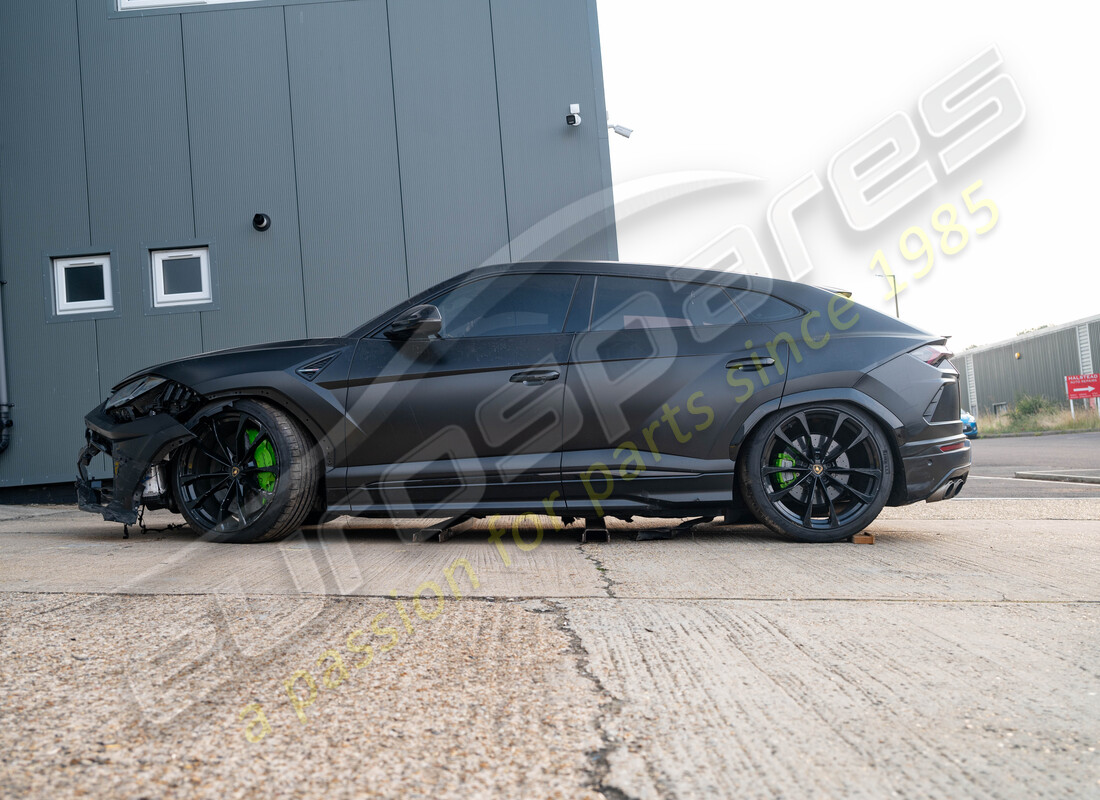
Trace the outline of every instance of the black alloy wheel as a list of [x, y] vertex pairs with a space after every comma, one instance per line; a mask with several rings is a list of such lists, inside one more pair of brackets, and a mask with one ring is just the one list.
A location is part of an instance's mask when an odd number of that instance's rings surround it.
[[837, 542], [863, 530], [877, 517], [889, 496], [893, 480], [893, 461], [888, 443], [879, 424], [859, 408], [838, 403], [783, 410], [764, 422], [753, 437], [740, 471], [741, 493], [756, 517], [771, 529], [806, 542]]
[[298, 528], [315, 503], [318, 467], [309, 437], [295, 421], [278, 408], [257, 401], [238, 400], [205, 418], [194, 430], [195, 438], [182, 446], [175, 457], [173, 481], [178, 507], [192, 528], [208, 539], [225, 542], [247, 542], [270, 541], [282, 538]]

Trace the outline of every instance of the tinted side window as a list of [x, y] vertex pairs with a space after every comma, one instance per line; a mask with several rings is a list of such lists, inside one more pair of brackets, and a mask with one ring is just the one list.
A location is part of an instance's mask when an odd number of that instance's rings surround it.
[[562, 332], [577, 278], [573, 275], [503, 275], [484, 279], [460, 286], [432, 301], [440, 310], [443, 322], [440, 334], [443, 338], [460, 338], [548, 334]]
[[659, 280], [610, 276], [600, 276], [597, 280], [591, 330], [615, 330], [636, 328], [701, 327], [744, 323], [744, 318], [720, 287]]
[[728, 292], [736, 305], [750, 322], [761, 323], [790, 319], [800, 316], [802, 312], [797, 308], [771, 295], [744, 290], [729, 289]]

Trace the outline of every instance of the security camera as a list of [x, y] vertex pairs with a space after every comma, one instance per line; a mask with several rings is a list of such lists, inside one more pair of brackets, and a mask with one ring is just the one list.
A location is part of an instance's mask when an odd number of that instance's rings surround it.
[[254, 215], [252, 223], [255, 230], [259, 232], [263, 232], [269, 229], [271, 225], [271, 220], [270, 216], [264, 213], [258, 213]]
[[629, 139], [634, 130], [624, 126], [609, 123], [609, 129], [613, 130], [617, 134]]
[[566, 115], [566, 121], [567, 125], [575, 127], [581, 125], [582, 121], [580, 114], [571, 114]]

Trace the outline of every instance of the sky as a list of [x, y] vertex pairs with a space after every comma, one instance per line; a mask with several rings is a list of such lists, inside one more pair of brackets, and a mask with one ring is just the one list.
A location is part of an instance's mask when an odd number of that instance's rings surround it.
[[[857, 301], [887, 313], [896, 313], [890, 280], [883, 276], [882, 261], [902, 288], [896, 297], [902, 319], [934, 333], [951, 336], [953, 350], [1007, 339], [1024, 330], [1100, 314], [1100, 269], [1092, 243], [1099, 218], [1100, 161], [1094, 153], [1100, 129], [1094, 85], [1097, 79], [1095, 33], [1100, 22], [1100, 4], [1081, 2], [1038, 7], [1021, 3], [735, 3], [710, 1], [597, 0], [609, 121], [635, 129], [631, 139], [610, 135], [611, 164], [616, 196], [620, 261], [683, 263], [713, 254], [733, 227], [748, 227], [774, 277], [790, 277], [781, 252], [799, 254], [785, 228], [778, 241], [769, 226], [768, 207], [798, 181], [820, 182], [821, 190], [796, 205], [793, 222], [805, 248], [806, 282], [849, 290]], [[897, 176], [926, 163], [935, 182], [867, 230], [855, 230], [829, 179], [830, 162], [888, 118], [893, 129], [907, 117], [913, 123], [915, 155], [898, 165]], [[997, 96], [1012, 84], [1023, 105], [1016, 124], [948, 174], [939, 157], [967, 135], [968, 125], [934, 136], [920, 111], [920, 96], [995, 45], [1004, 61], [984, 81], [999, 81], [997, 90], [974, 88]], [[966, 236], [956, 230], [944, 240], [933, 224], [951, 226], [952, 209]], [[989, 126], [1013, 120], [1010, 103], [988, 109], [1002, 115]], [[663, 201], [639, 204], [631, 198], [656, 196]]]

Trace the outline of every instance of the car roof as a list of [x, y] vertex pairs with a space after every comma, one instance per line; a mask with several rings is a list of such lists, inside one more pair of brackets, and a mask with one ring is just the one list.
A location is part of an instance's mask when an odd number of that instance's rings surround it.
[[613, 261], [552, 259], [511, 262], [481, 266], [453, 276], [430, 287], [371, 320], [347, 335], [360, 336], [374, 329], [400, 307], [422, 302], [437, 293], [468, 282], [496, 275], [541, 273], [616, 276], [701, 283], [733, 288], [742, 291], [754, 291], [773, 295], [804, 310], [825, 307], [835, 291], [800, 283], [764, 276], [691, 266], [656, 265]]
[[680, 266], [588, 260], [554, 260], [544, 261], [532, 260], [488, 265], [473, 269], [452, 278], [448, 283], [458, 283], [495, 274], [545, 272], [550, 273], [585, 274], [632, 277], [732, 285], [766, 291], [776, 282], [790, 284], [764, 276], [755, 276], [685, 265]]
[[[556, 259], [547, 261], [533, 260], [501, 263], [482, 266], [463, 273], [471, 276], [503, 272], [520, 272], [537, 271], [560, 272], [580, 274], [598, 274], [633, 275], [651, 277], [663, 277], [671, 271], [682, 268], [666, 265], [648, 264], [593, 260], [566, 260]], [[695, 267], [684, 267], [689, 271], [699, 271]], [[703, 270], [708, 273], [717, 273], [717, 270]]]

